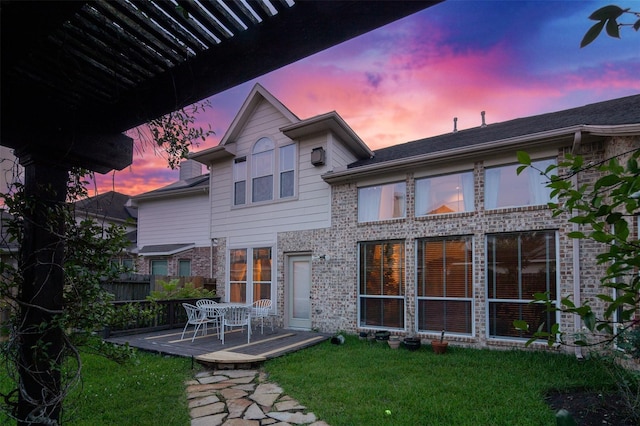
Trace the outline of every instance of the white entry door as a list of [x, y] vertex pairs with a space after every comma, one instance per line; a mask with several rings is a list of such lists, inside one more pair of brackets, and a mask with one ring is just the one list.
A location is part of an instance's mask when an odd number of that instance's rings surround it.
[[287, 303], [287, 308], [288, 326], [291, 328], [310, 330], [311, 326], [311, 304], [310, 300], [311, 280], [311, 257], [307, 255], [288, 256]]

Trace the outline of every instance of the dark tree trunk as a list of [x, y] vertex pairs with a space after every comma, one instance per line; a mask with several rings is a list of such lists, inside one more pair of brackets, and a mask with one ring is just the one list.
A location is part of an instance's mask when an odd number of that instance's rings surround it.
[[18, 325], [20, 393], [17, 412], [19, 425], [59, 424], [62, 403], [61, 386], [61, 368], [63, 360], [63, 330], [53, 321], [63, 307], [63, 294], [64, 220], [60, 208], [65, 202], [69, 170], [63, 166], [48, 164], [26, 156], [19, 159], [25, 167], [25, 195], [27, 202], [37, 202], [34, 208], [26, 208], [24, 214], [24, 237], [21, 248], [22, 276], [23, 280], [19, 297], [21, 304], [21, 317]]

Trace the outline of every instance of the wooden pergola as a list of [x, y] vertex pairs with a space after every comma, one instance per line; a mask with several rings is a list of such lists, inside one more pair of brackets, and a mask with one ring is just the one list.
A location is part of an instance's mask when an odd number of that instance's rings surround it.
[[443, 0], [418, 1], [179, 0], [45, 1], [1, 0], [0, 4], [1, 30], [1, 65], [0, 144], [12, 148], [25, 170], [25, 194], [38, 200], [42, 206], [24, 216], [25, 231], [21, 252], [23, 284], [20, 290], [21, 314], [20, 362], [34, 375], [21, 370], [21, 392], [18, 412], [19, 424], [44, 424], [59, 417], [61, 403], [49, 400], [61, 384], [59, 374], [34, 356], [30, 347], [46, 342], [50, 359], [59, 360], [62, 348], [62, 330], [36, 331], [37, 325], [48, 321], [62, 309], [64, 231], [61, 219], [55, 229], [45, 227], [47, 208], [65, 202], [68, 171], [75, 166], [102, 173], [128, 166], [132, 162], [133, 142], [122, 132], [349, 39], [438, 3]]

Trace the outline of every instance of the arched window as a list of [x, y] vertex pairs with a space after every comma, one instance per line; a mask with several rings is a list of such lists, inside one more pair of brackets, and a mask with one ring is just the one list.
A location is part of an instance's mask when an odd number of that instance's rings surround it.
[[273, 190], [274, 186], [273, 181], [274, 145], [273, 141], [269, 138], [263, 137], [257, 141], [253, 148], [251, 170], [252, 168], [252, 202], [257, 202], [271, 200], [273, 199]]

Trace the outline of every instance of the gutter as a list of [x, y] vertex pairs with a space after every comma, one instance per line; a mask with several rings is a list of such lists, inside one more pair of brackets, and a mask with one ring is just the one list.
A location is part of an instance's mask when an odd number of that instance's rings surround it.
[[434, 163], [452, 161], [458, 161], [477, 158], [478, 154], [483, 151], [492, 153], [507, 152], [512, 152], [514, 145], [517, 145], [518, 149], [539, 148], [542, 142], [548, 145], [570, 142], [576, 133], [589, 133], [595, 136], [613, 136], [636, 135], [640, 132], [640, 124], [604, 126], [579, 125], [521, 136], [471, 145], [414, 156], [358, 167], [329, 172], [322, 176], [323, 180], [330, 184], [338, 183], [373, 176], [377, 176], [381, 173], [405, 171], [408, 166], [414, 167]]
[[206, 186], [201, 186], [182, 189], [172, 189], [160, 190], [159, 192], [155, 192], [144, 194], [139, 195], [131, 198], [135, 203], [139, 200], [162, 199], [173, 197], [196, 194], [201, 193], [209, 193], [209, 185]]

